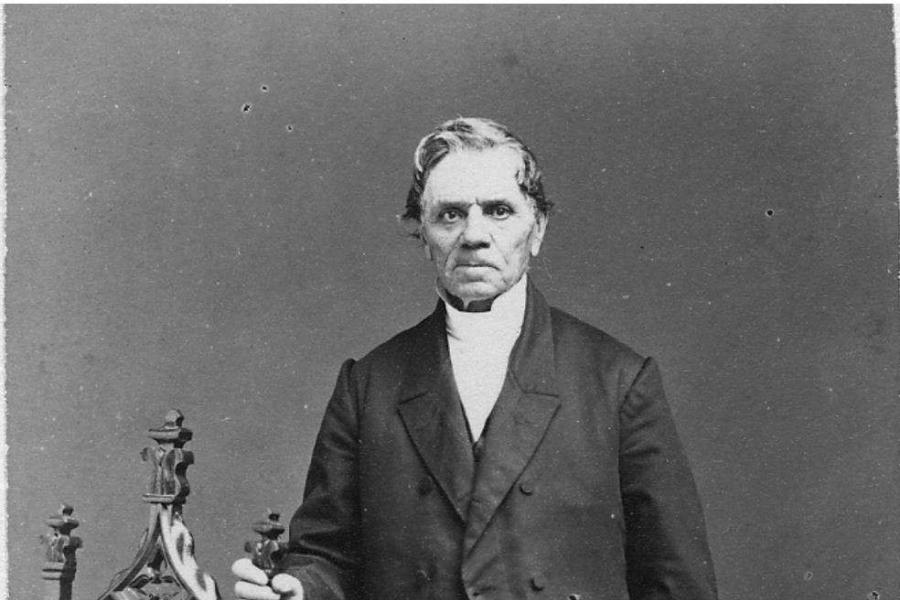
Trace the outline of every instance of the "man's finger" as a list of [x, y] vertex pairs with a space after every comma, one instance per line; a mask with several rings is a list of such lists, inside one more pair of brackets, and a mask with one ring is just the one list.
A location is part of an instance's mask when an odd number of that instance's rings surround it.
[[247, 581], [260, 586], [266, 586], [268, 583], [268, 578], [264, 571], [255, 566], [249, 558], [241, 558], [233, 563], [231, 569], [233, 574], [240, 579]]
[[304, 596], [302, 585], [300, 581], [294, 577], [288, 574], [282, 573], [274, 576], [271, 583], [272, 589], [281, 594], [283, 598], [293, 600], [303, 600]]
[[281, 596], [267, 586], [259, 586], [246, 581], [239, 581], [235, 583], [234, 590], [236, 596], [242, 600], [281, 600]]

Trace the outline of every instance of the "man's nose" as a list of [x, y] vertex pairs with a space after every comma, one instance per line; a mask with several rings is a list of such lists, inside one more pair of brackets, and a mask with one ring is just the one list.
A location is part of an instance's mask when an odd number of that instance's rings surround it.
[[467, 216], [464, 228], [461, 235], [461, 242], [464, 246], [471, 247], [484, 247], [490, 245], [490, 223], [488, 218], [479, 211], [473, 209]]

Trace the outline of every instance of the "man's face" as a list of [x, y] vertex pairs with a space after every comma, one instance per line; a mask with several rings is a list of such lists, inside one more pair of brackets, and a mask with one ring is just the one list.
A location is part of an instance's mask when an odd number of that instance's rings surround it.
[[546, 225], [546, 218], [536, 212], [534, 202], [520, 190], [515, 175], [522, 162], [515, 151], [507, 148], [494, 148], [486, 150], [463, 150], [446, 155], [429, 173], [422, 197], [422, 215], [420, 232], [426, 245], [426, 253], [436, 266], [438, 279], [444, 289], [465, 302], [495, 298], [518, 282], [527, 269], [530, 257], [538, 255]]

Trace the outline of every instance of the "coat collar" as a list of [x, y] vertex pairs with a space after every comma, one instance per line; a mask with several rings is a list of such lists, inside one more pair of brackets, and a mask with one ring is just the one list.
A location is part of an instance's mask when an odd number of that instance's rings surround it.
[[490, 419], [483, 458], [476, 469], [464, 415], [454, 380], [446, 338], [444, 305], [439, 301], [434, 312], [416, 330], [399, 390], [399, 411], [408, 432], [424, 463], [462, 520], [467, 523], [465, 547], [470, 550], [480, 537], [497, 508], [536, 450], [558, 406], [553, 337], [549, 305], [529, 280], [525, 313], [522, 331], [512, 350], [506, 378]]
[[399, 390], [399, 412], [408, 433], [427, 468], [463, 522], [466, 518], [474, 472], [474, 462], [465, 418], [453, 375], [445, 330], [443, 301], [419, 327], [410, 345]]

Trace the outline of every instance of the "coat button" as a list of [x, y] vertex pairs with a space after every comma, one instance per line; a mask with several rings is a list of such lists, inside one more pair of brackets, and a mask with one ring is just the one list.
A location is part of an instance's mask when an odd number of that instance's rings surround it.
[[539, 574], [532, 577], [530, 582], [532, 587], [535, 591], [539, 591], [543, 590], [546, 586], [546, 579], [541, 575]]
[[522, 493], [526, 495], [532, 495], [534, 492], [534, 487], [532, 483], [527, 481], [519, 483], [519, 488]]
[[426, 477], [419, 481], [417, 487], [417, 491], [421, 496], [428, 495], [433, 489], [433, 484], [430, 478]]

